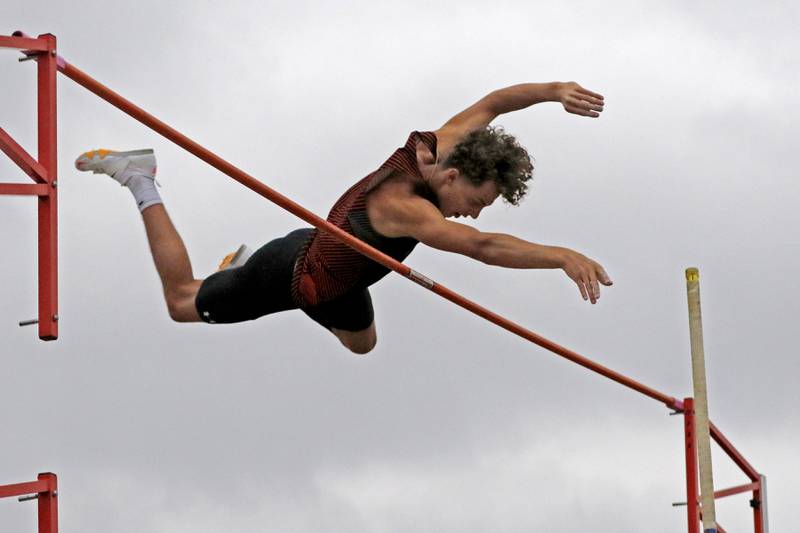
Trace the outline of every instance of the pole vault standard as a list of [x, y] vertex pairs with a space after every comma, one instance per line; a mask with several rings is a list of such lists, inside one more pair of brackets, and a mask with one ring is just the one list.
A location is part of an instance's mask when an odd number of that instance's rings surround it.
[[58, 270], [57, 237], [58, 233], [57, 218], [58, 207], [57, 180], [57, 136], [56, 93], [57, 61], [55, 36], [47, 34], [35, 39], [24, 38], [16, 33], [14, 37], [0, 36], [0, 48], [24, 49], [27, 56], [20, 61], [37, 60], [37, 118], [38, 160], [29, 155], [13, 138], [0, 127], [0, 149], [22, 170], [33, 180], [36, 184], [0, 184], [0, 195], [24, 195], [37, 197], [38, 221], [38, 279], [39, 309], [38, 318], [20, 322], [20, 326], [38, 324], [40, 340], [55, 340], [58, 336]]
[[37, 500], [38, 506], [37, 512], [38, 518], [38, 533], [58, 533], [58, 496], [57, 477], [54, 473], [40, 473], [36, 481], [4, 485], [0, 485], [0, 499], [10, 497], [18, 497], [19, 502]]
[[[329, 233], [366, 256], [450, 301], [514, 334], [584, 367], [649, 397], [680, 413], [691, 414], [684, 411], [685, 403], [595, 362], [545, 338], [479, 305], [386, 255], [318, 216], [218, 156], [100, 83], [57, 55], [57, 70], [111, 104], [243, 185], [307, 222], [318, 229]], [[766, 533], [766, 516], [762, 511], [761, 504], [765, 490], [765, 480], [714, 425], [710, 424], [710, 435], [751, 480], [751, 484], [721, 491], [715, 497], [722, 497], [741, 492], [752, 490], [756, 533]], [[694, 436], [687, 430], [686, 438], [688, 455], [690, 447], [694, 449]], [[687, 459], [687, 483], [695, 483], [691, 480], [692, 474], [696, 480], [697, 472], [692, 473]], [[14, 38], [30, 39], [21, 32], [14, 32]], [[696, 502], [689, 501], [689, 509], [696, 508]], [[690, 525], [694, 517], [690, 514]]]

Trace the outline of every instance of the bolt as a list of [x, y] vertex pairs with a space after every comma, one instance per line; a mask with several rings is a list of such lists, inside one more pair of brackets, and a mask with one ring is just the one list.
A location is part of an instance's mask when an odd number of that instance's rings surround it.
[[56, 52], [55, 50], [51, 50], [50, 54], [53, 58], [54, 57], [56, 56]]
[[56, 187], [57, 185], [57, 180], [54, 180], [52, 183], [52, 187]]
[[54, 314], [52, 318], [52, 320], [57, 322], [59, 320], [59, 316], [58, 314]]

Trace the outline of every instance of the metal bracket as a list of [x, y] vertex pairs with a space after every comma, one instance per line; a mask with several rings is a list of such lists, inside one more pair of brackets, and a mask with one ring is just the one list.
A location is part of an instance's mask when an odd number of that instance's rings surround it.
[[[21, 502], [29, 501], [38, 499], [39, 497], [39, 493], [35, 494], [26, 495], [18, 497], [18, 501]], [[58, 491], [54, 491], [52, 494], [54, 498], [58, 495]]]

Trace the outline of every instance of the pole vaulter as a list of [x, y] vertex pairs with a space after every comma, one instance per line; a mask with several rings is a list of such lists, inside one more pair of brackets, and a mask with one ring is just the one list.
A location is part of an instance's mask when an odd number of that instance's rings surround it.
[[[373, 247], [294, 202], [208, 150], [152, 115], [146, 112], [63, 59], [57, 55], [58, 71], [111, 104], [243, 185], [326, 233], [379, 264], [398, 273], [442, 297], [512, 333], [597, 373], [649, 397], [680, 413], [693, 416], [695, 411], [685, 412], [685, 405], [691, 405], [691, 398], [679, 400], [636, 381], [555, 343], [469, 300]], [[713, 424], [709, 422], [710, 435], [751, 480], [750, 484], [723, 490], [712, 495], [717, 498], [752, 490], [756, 533], [766, 533], [766, 514], [761, 512], [762, 494], [765, 489], [765, 479], [754, 469]], [[686, 427], [687, 449], [687, 488], [696, 487], [697, 472], [691, 470], [689, 454], [696, 444], [688, 423]], [[689, 501], [689, 532], [696, 531], [698, 515], [697, 501]], [[15, 47], [20, 48], [21, 39], [31, 39], [20, 32], [15, 32]]]

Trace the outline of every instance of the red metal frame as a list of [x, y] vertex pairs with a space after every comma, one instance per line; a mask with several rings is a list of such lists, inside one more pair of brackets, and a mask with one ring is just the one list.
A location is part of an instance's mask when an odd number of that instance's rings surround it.
[[0, 127], [0, 149], [38, 184], [0, 184], [0, 195], [28, 195], [37, 197], [38, 219], [38, 280], [39, 308], [38, 313], [39, 337], [43, 340], [55, 340], [58, 336], [58, 271], [57, 180], [57, 126], [56, 81], [57, 66], [56, 37], [50, 34], [41, 35], [35, 39], [23, 36], [19, 32], [12, 36], [0, 36], [0, 47], [18, 49], [37, 62], [37, 113], [38, 161], [30, 155]]
[[694, 403], [692, 398], [685, 398], [683, 403], [685, 446], [687, 502], [688, 533], [699, 533], [700, 525], [699, 521], [698, 496], [698, 476], [697, 453], [695, 445], [694, 423]]
[[[762, 499], [766, 481], [765, 476], [759, 475], [730, 442], [714, 425], [710, 424], [712, 437], [721, 448], [753, 482], [716, 491], [713, 498], [718, 499], [738, 494], [752, 491], [754, 497], [750, 502], [754, 512], [754, 532], [759, 533], [768, 533], [766, 512], [762, 509], [766, 503]], [[683, 402], [684, 428], [686, 460], [687, 509], [688, 529], [689, 533], [699, 533], [702, 514], [699, 503], [697, 454], [694, 424], [694, 400], [686, 397]], [[717, 523], [718, 533], [724, 533], [724, 529]]]
[[[0, 37], [0, 46], [25, 49], [28, 56], [35, 56], [39, 63], [39, 162], [34, 161], [0, 129], [0, 148], [34, 179], [51, 187], [47, 189], [13, 184], [0, 186], [0, 194], [36, 194], [40, 201], [40, 299], [54, 304], [55, 296], [51, 291], [55, 286], [55, 195], [56, 156], [55, 141], [55, 69], [137, 120], [250, 189], [322, 231], [327, 232], [366, 256], [450, 301], [512, 333], [599, 374], [660, 402], [685, 416], [684, 424], [687, 482], [688, 525], [690, 533], [696, 533], [701, 511], [698, 504], [697, 467], [693, 401], [688, 397], [682, 402], [557, 344], [467, 299], [366, 244], [272, 189], [135, 105], [56, 55], [54, 36], [44, 35], [37, 39], [28, 39], [20, 32], [15, 32], [14, 37]], [[765, 478], [758, 473], [714, 425], [710, 424], [711, 436], [723, 450], [749, 477], [752, 483], [716, 492], [715, 498], [753, 490], [755, 533], [767, 533], [765, 503]], [[42, 265], [49, 261], [52, 266], [50, 270], [43, 269]]]
[[58, 533], [58, 527], [57, 476], [52, 473], [40, 473], [36, 481], [0, 486], [0, 498], [22, 496], [21, 501], [32, 499], [37, 499], [38, 507], [38, 533]]

